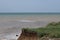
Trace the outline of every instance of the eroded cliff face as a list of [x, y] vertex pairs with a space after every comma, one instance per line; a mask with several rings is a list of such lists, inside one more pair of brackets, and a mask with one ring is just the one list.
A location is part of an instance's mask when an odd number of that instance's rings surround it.
[[36, 32], [32, 31], [31, 32], [26, 30], [22, 30], [22, 32], [20, 36], [17, 40], [38, 40], [39, 39]]

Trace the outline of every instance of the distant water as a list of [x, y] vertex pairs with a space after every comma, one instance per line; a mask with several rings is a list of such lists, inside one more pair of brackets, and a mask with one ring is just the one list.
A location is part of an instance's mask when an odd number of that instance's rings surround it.
[[5, 40], [5, 39], [9, 40], [14, 39], [15, 40], [19, 37], [16, 37], [16, 34], [20, 35], [21, 31], [21, 29], [25, 27], [26, 28], [33, 28], [42, 27], [46, 26], [49, 22], [55, 22], [53, 21], [58, 22], [60, 21], [60, 13], [0, 13], [0, 40]]
[[39, 12], [41, 13], [37, 12], [32, 12], [28, 13], [30, 12], [24, 12], [26, 13], [22, 12], [20, 13], [0, 13], [0, 15], [60, 15], [60, 13], [58, 12], [49, 12], [51, 13], [47, 12]]

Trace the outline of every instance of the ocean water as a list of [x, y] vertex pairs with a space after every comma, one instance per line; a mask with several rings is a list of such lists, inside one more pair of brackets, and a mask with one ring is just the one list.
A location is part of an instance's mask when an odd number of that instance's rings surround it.
[[[52, 14], [46, 13], [41, 14], [43, 13], [0, 13], [0, 40], [17, 40], [17, 39], [20, 35], [22, 27], [23, 28], [33, 28], [42, 27], [46, 26], [49, 22], [59, 22], [60, 20], [60, 14], [58, 13], [52, 13], [54, 14], [50, 13]], [[16, 35], [19, 35], [17, 38]]]

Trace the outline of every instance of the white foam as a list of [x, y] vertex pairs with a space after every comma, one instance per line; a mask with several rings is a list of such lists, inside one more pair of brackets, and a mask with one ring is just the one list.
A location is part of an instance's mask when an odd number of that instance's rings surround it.
[[17, 40], [17, 39], [20, 35], [17, 33], [19, 36], [16, 36], [16, 33], [10, 33], [12, 34], [5, 35], [1, 38], [0, 39], [1, 40]]
[[34, 22], [36, 21], [28, 20], [19, 20], [19, 22]]

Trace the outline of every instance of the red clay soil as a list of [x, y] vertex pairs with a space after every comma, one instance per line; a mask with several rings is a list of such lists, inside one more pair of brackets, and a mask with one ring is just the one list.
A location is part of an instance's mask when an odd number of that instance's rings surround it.
[[38, 39], [37, 34], [36, 32], [32, 32], [24, 30], [23, 30], [20, 36], [17, 40], [37, 40]]

